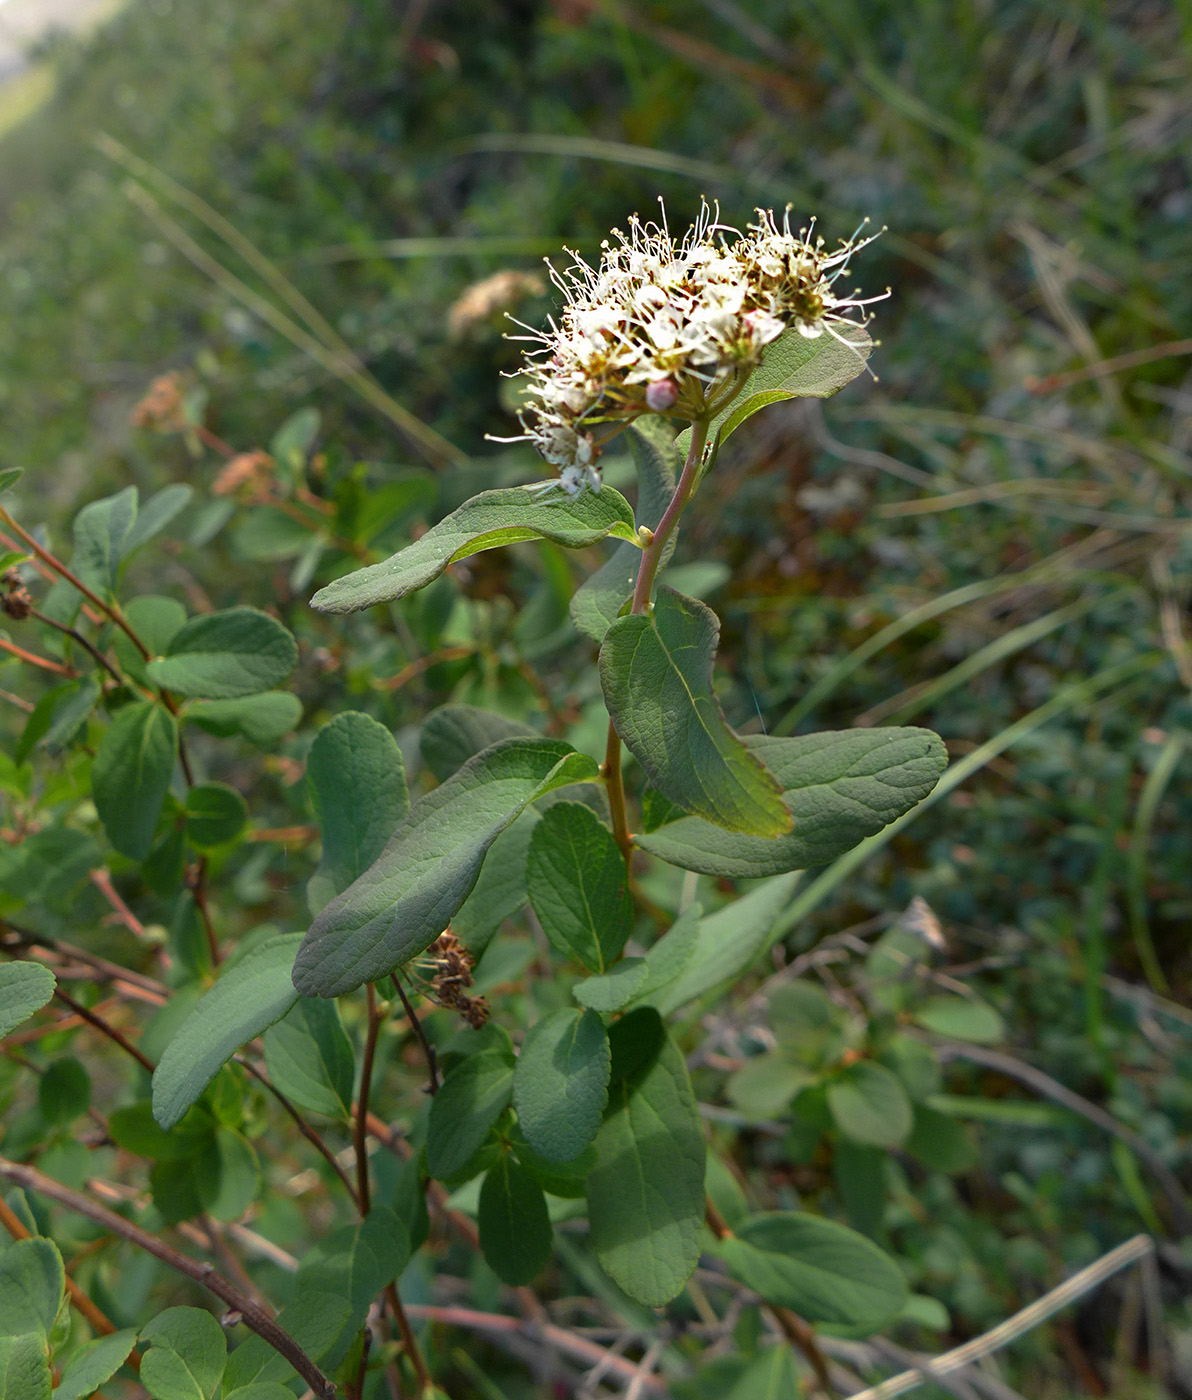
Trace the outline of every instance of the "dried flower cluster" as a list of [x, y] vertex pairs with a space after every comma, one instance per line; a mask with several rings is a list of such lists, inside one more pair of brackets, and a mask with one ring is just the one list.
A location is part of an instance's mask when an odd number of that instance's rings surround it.
[[[652, 412], [691, 421], [716, 413], [741, 387], [769, 344], [790, 328], [809, 338], [827, 333], [849, 343], [836, 327], [864, 327], [868, 300], [834, 290], [855, 252], [873, 240], [855, 236], [830, 252], [810, 228], [792, 232], [787, 211], [780, 228], [772, 211], [758, 210], [758, 220], [743, 234], [718, 221], [718, 212], [705, 204], [696, 223], [676, 242], [665, 225], [630, 219], [628, 235], [614, 229], [615, 244], [605, 240], [598, 270], [579, 257], [563, 272], [551, 267], [551, 275], [565, 302], [559, 324], [551, 320], [549, 330], [512, 338], [534, 341], [521, 436], [497, 441], [529, 440], [560, 473], [559, 484], [570, 494], [601, 487], [598, 461], [602, 443], [639, 415]], [[602, 423], [615, 425], [602, 437], [595, 431]]]
[[456, 1010], [473, 1029], [480, 1029], [487, 1021], [491, 1010], [483, 997], [470, 996], [466, 989], [472, 985], [473, 959], [464, 945], [449, 928], [427, 949], [420, 960], [422, 968], [433, 973], [426, 994], [444, 1008]]

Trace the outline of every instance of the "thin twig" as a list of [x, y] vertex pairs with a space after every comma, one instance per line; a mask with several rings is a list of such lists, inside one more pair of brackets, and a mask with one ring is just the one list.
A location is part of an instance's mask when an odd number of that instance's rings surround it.
[[302, 1135], [309, 1141], [331, 1166], [349, 1194], [353, 1204], [359, 1206], [359, 1199], [356, 1188], [330, 1148], [321, 1136], [304, 1118], [292, 1102], [273, 1084], [268, 1075], [245, 1056], [238, 1055], [233, 1058], [272, 1095], [283, 1109], [292, 1119]]
[[29, 615], [43, 624], [55, 629], [70, 638], [88, 652], [97, 663], [106, 670], [117, 684], [123, 684], [123, 678], [105, 655], [76, 629], [61, 622], [43, 613], [35, 608], [31, 608]]
[[0, 648], [20, 660], [37, 668], [71, 679], [77, 678], [79, 673], [73, 668], [33, 653], [6, 639], [0, 638]]
[[239, 1313], [246, 1325], [282, 1356], [307, 1383], [319, 1400], [335, 1400], [336, 1388], [295, 1340], [249, 1298], [243, 1295], [209, 1263], [201, 1263], [186, 1256], [117, 1213], [45, 1175], [33, 1167], [0, 1157], [0, 1176], [27, 1190], [33, 1191], [93, 1221], [119, 1237], [145, 1251], [177, 1272], [194, 1280]]
[[118, 607], [103, 600], [16, 521], [6, 509], [0, 506], [0, 518], [38, 558], [70, 584], [104, 615], [121, 628], [133, 643], [144, 660], [151, 659], [151, 652], [136, 632], [129, 625]]
[[1041, 1323], [1121, 1269], [1140, 1260], [1153, 1252], [1154, 1244], [1150, 1237], [1140, 1235], [1130, 1239], [988, 1332], [932, 1360], [929, 1370], [909, 1370], [853, 1395], [850, 1400], [891, 1400], [923, 1384], [928, 1380], [960, 1369], [1001, 1348]]
[[[410, 1318], [429, 1320], [472, 1330], [499, 1333], [516, 1333], [540, 1342], [589, 1365], [603, 1364], [608, 1374], [614, 1374], [629, 1384], [637, 1374], [638, 1363], [613, 1355], [595, 1343], [548, 1322], [539, 1324], [504, 1315], [486, 1313], [467, 1308], [409, 1303], [404, 1306]], [[670, 1387], [659, 1377], [651, 1375], [643, 1379], [642, 1388], [652, 1393], [667, 1394]]]
[[367, 1119], [373, 1066], [379, 1030], [379, 1018], [375, 988], [371, 982], [367, 984], [367, 1029], [363, 1052], [354, 1137], [356, 1161], [357, 1189], [357, 1203], [362, 1216], [367, 1216], [371, 1208], [371, 1199], [367, 1145]]
[[143, 936], [145, 932], [144, 927], [115, 889], [111, 881], [110, 874], [105, 868], [97, 867], [89, 872], [89, 878], [105, 897], [122, 922], [134, 935]]
[[64, 941], [40, 934], [3, 920], [0, 924], [0, 945], [7, 951], [13, 951], [9, 945], [27, 949], [41, 948], [58, 956], [89, 968], [105, 980], [125, 983], [162, 999], [168, 996], [169, 990], [165, 985], [143, 974], [132, 971]]
[[438, 1085], [437, 1057], [434, 1048], [430, 1043], [401, 982], [400, 973], [394, 975], [393, 980], [411, 1029], [418, 1040], [426, 1060], [429, 1079], [428, 1091], [433, 1096], [437, 1093]]
[[[775, 1305], [768, 1305], [767, 1309], [790, 1344], [800, 1352], [811, 1366], [816, 1378], [818, 1388], [827, 1396], [833, 1395], [833, 1387], [828, 1363], [810, 1326], [790, 1309]], [[706, 1202], [705, 1220], [717, 1239], [731, 1238], [732, 1232], [724, 1217], [709, 1198]]]
[[154, 1063], [136, 1046], [131, 1043], [123, 1034], [103, 1018], [73, 999], [58, 986], [54, 992], [54, 997], [72, 1010], [73, 1013], [116, 1044], [152, 1074], [155, 1068]]

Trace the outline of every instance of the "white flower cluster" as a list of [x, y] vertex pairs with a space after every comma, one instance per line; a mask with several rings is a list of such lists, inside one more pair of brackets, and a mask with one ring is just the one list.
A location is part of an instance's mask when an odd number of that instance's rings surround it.
[[[809, 338], [826, 332], [849, 344], [835, 326], [863, 327], [868, 317], [858, 293], [839, 295], [834, 289], [854, 253], [873, 239], [852, 237], [830, 253], [809, 228], [792, 233], [788, 209], [780, 228], [772, 211], [758, 210], [758, 221], [742, 233], [718, 221], [718, 212], [704, 204], [697, 222], [676, 242], [665, 225], [630, 219], [628, 235], [614, 229], [615, 242], [604, 241], [598, 270], [568, 249], [575, 262], [563, 272], [551, 267], [551, 279], [565, 298], [560, 322], [550, 321], [549, 330], [511, 338], [532, 341], [522, 435], [497, 441], [530, 441], [561, 474], [556, 484], [571, 494], [600, 489], [599, 458], [602, 444], [642, 413], [663, 414], [691, 421], [713, 414], [738, 391], [768, 345], [790, 327]], [[597, 430], [604, 424], [614, 425], [601, 437]]]

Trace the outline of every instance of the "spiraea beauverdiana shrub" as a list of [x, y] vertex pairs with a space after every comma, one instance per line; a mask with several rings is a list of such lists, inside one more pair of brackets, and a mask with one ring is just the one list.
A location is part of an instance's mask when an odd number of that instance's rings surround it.
[[[521, 434], [558, 473], [547, 482], [481, 492], [392, 556], [326, 584], [312, 606], [334, 616], [397, 603], [479, 551], [537, 539], [571, 550], [610, 549], [570, 599], [574, 627], [593, 644], [608, 724], [602, 760], [506, 716], [455, 703], [424, 717], [419, 790], [411, 792], [393, 735], [364, 713], [343, 712], [312, 736], [305, 771], [323, 854], [305, 889], [309, 926], [224, 948], [212, 912], [210, 853], [243, 841], [247, 812], [237, 792], [195, 774], [186, 741], [235, 738], [268, 749], [297, 724], [302, 708], [281, 688], [298, 660], [294, 638], [272, 616], [245, 606], [191, 617], [170, 598], [121, 599], [123, 561], [186, 503], [179, 487], [140, 507], [132, 487], [79, 513], [69, 567], [3, 511], [0, 522], [61, 588], [54, 617], [98, 669], [70, 677], [38, 713], [34, 736], [77, 747], [75, 804], [54, 858], [97, 862], [102, 838], [123, 870], [181, 909], [168, 977], [134, 984], [168, 1009], [139, 1047], [92, 1012], [86, 1024], [138, 1060], [134, 1100], [108, 1106], [111, 1140], [148, 1160], [153, 1215], [122, 1214], [31, 1165], [5, 1140], [0, 1174], [204, 1284], [257, 1335], [232, 1350], [208, 1314], [172, 1308], [140, 1329], [142, 1383], [169, 1400], [170, 1355], [199, 1379], [190, 1393], [273, 1400], [296, 1375], [318, 1396], [375, 1394], [391, 1380], [426, 1394], [437, 1380], [394, 1282], [427, 1238], [427, 1199], [447, 1224], [469, 1211], [464, 1233], [505, 1284], [527, 1286], [552, 1266], [560, 1219], [625, 1295], [651, 1308], [680, 1299], [704, 1250], [713, 1269], [758, 1295], [813, 1366], [823, 1365], [811, 1328], [820, 1321], [864, 1335], [897, 1317], [907, 1294], [900, 1270], [873, 1242], [811, 1211], [755, 1211], [709, 1149], [685, 1061], [709, 999], [727, 992], [782, 938], [798, 871], [835, 861], [929, 795], [946, 763], [939, 738], [920, 728], [874, 728], [782, 738], [733, 730], [712, 686], [719, 622], [707, 605], [659, 582], [682, 521], [726, 438], [753, 413], [784, 398], [833, 395], [865, 368], [869, 300], [844, 285], [863, 238], [832, 248], [763, 210], [742, 234], [706, 208], [682, 238], [636, 219], [605, 246], [597, 269], [576, 258], [553, 278], [564, 300], [557, 324], [531, 336]], [[324, 1171], [334, 1229], [298, 1259], [278, 1318], [220, 1273], [154, 1243], [161, 1222], [240, 1219], [261, 1191], [256, 1148], [266, 1113], [247, 1087], [277, 1095]], [[800, 985], [794, 1016], [815, 1046], [773, 1071], [790, 1091], [820, 1094], [826, 1123], [865, 1144], [870, 1121], [847, 1107], [877, 1095], [896, 1117], [888, 1142], [910, 1133], [923, 1076], [858, 1051], [867, 1027]], [[29, 1234], [0, 1263], [40, 1305], [19, 1318], [23, 1364], [40, 1385], [66, 1332], [54, 1329], [65, 1286], [57, 1251], [22, 1205], [10, 1232]], [[6, 1034], [62, 992], [46, 959], [68, 946], [38, 933], [38, 898], [55, 910], [63, 891], [27, 878], [28, 928], [5, 927], [0, 1028]], [[525, 919], [543, 936], [543, 951], [516, 999], [489, 1007], [470, 981]], [[267, 502], [280, 488], [279, 449], [254, 455], [227, 488]], [[640, 897], [640, 874], [672, 866], [695, 894], [673, 915]], [[637, 464], [635, 504], [601, 479], [601, 456], [622, 432]], [[423, 1056], [416, 1086], [377, 1046], [398, 1032]], [[19, 575], [7, 592], [9, 618], [29, 618], [33, 604]], [[102, 1354], [112, 1376], [135, 1341], [128, 1329]], [[131, 930], [140, 924], [104, 875], [112, 906]], [[400, 1126], [381, 1124], [371, 1108], [398, 1099]], [[735, 879], [755, 881], [742, 897], [726, 898]], [[103, 1333], [93, 1301], [81, 1314]], [[347, 515], [333, 527], [353, 542]]]

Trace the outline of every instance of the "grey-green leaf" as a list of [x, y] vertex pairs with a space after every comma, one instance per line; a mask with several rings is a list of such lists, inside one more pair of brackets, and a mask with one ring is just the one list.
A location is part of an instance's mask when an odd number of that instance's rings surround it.
[[[655, 530], [672, 496], [682, 460], [675, 446], [673, 427], [663, 418], [644, 416], [629, 427], [626, 434], [635, 460], [638, 481], [637, 524]], [[570, 614], [577, 628], [598, 645], [632, 596], [641, 555], [637, 545], [619, 543], [606, 563], [583, 583], [570, 600]], [[669, 558], [678, 540], [676, 531], [667, 543], [662, 563]]]
[[190, 485], [175, 483], [164, 487], [153, 495], [140, 509], [124, 540], [122, 557], [126, 558], [159, 533], [190, 503], [194, 493]]
[[901, 1082], [893, 1072], [874, 1061], [860, 1060], [844, 1069], [839, 1076], [826, 1087], [827, 1101], [837, 1127], [855, 1142], [876, 1146], [893, 1147], [903, 1143], [913, 1127], [912, 1105]]
[[200, 999], [169, 1042], [153, 1076], [153, 1113], [159, 1125], [168, 1129], [178, 1122], [200, 1095], [222, 1065], [246, 1043], [286, 1015], [299, 998], [290, 976], [302, 934], [277, 934], [262, 941], [232, 965]]
[[483, 1144], [493, 1126], [510, 1101], [513, 1088], [513, 1067], [501, 1051], [487, 1050], [470, 1056], [453, 1067], [444, 1079], [432, 1102], [428, 1121], [427, 1162], [431, 1175], [441, 1180], [453, 1178], [462, 1170]]
[[452, 930], [464, 943], [474, 960], [478, 960], [503, 922], [517, 913], [527, 902], [526, 868], [528, 851], [533, 832], [541, 818], [536, 810], [528, 807], [495, 841], [485, 857], [479, 876], [471, 892], [452, 919]]
[[[669, 1038], [662, 1038], [658, 1051], [635, 1064], [625, 1077], [615, 1077], [610, 1086], [608, 1110], [596, 1140], [597, 1164], [587, 1181], [591, 1241], [603, 1268], [628, 1295], [647, 1306], [663, 1306], [680, 1292], [698, 1262], [700, 1229], [704, 1216], [705, 1147], [701, 1120], [682, 1054]], [[622, 1018], [611, 1030], [615, 1066], [619, 1059], [617, 1040], [636, 1040], [644, 1029], [663, 1035], [656, 1011], [645, 1007]]]
[[719, 877], [751, 878], [827, 864], [903, 814], [931, 792], [948, 763], [944, 745], [932, 731], [918, 728], [888, 728], [830, 732], [788, 738], [754, 735], [744, 738], [748, 748], [778, 780], [795, 824], [789, 833], [770, 840], [725, 831], [697, 817], [683, 817], [635, 840], [642, 848], [674, 865]]
[[263, 693], [229, 700], [198, 701], [187, 707], [186, 718], [208, 732], [221, 737], [239, 734], [250, 742], [262, 746], [274, 743], [295, 728], [302, 716], [302, 702], [290, 692], [267, 691]]
[[634, 514], [626, 501], [612, 487], [571, 498], [559, 490], [538, 497], [531, 486], [487, 491], [469, 500], [402, 551], [382, 563], [363, 568], [321, 589], [312, 600], [312, 607], [327, 613], [346, 613], [395, 600], [434, 581], [452, 563], [484, 550], [540, 537], [566, 547], [583, 548], [611, 535], [627, 541], [635, 538]]
[[607, 1101], [611, 1058], [607, 1034], [600, 1016], [590, 1009], [582, 1012], [564, 1008], [543, 1017], [527, 1033], [514, 1071], [513, 1100], [522, 1133], [535, 1152], [548, 1162], [570, 1162], [595, 1139]]
[[[375, 1206], [359, 1225], [342, 1227], [324, 1238], [303, 1260], [298, 1276], [298, 1295], [292, 1306], [298, 1311], [304, 1290], [312, 1286], [322, 1296], [329, 1292], [348, 1300], [350, 1312], [338, 1335], [328, 1343], [321, 1343], [321, 1349], [329, 1349], [328, 1365], [337, 1365], [352, 1337], [363, 1325], [371, 1305], [383, 1288], [395, 1279], [409, 1260], [411, 1249], [409, 1232], [393, 1211], [385, 1206]], [[259, 1379], [277, 1378], [272, 1369]]]
[[227, 1357], [226, 1339], [218, 1321], [208, 1312], [194, 1307], [173, 1307], [159, 1314], [141, 1331], [141, 1340], [151, 1343], [141, 1362], [140, 1381], [156, 1400], [212, 1400], [223, 1373]]
[[[743, 392], [711, 423], [707, 438], [713, 456], [737, 427], [766, 406], [795, 397], [825, 398], [834, 395], [862, 372], [874, 345], [866, 332], [855, 328], [841, 327], [841, 340], [827, 333], [809, 339], [791, 327], [765, 350], [762, 362], [750, 377]], [[690, 430], [685, 430], [677, 440], [677, 449], [686, 454], [690, 439]]]
[[323, 851], [320, 864], [307, 889], [312, 909], [315, 914], [373, 864], [410, 806], [401, 751], [389, 730], [361, 712], [343, 712], [320, 730], [307, 756], [307, 774], [315, 815], [322, 833]]
[[652, 613], [619, 618], [609, 629], [600, 651], [599, 668], [606, 704], [620, 735], [639, 762], [653, 787], [688, 812], [726, 829], [758, 837], [777, 837], [790, 830], [793, 821], [783, 802], [780, 784], [728, 725], [712, 690], [712, 668], [720, 626], [714, 614], [702, 603], [662, 586]]
[[178, 743], [177, 721], [164, 707], [149, 701], [132, 703], [120, 710], [101, 740], [92, 767], [92, 790], [96, 809], [110, 841], [123, 854], [139, 861], [148, 854], [174, 767]]
[[942, 995], [929, 998], [912, 1009], [912, 1016], [918, 1024], [938, 1035], [979, 1044], [995, 1044], [1004, 1038], [1005, 1028], [1000, 1014], [989, 1004], [975, 997], [948, 996]]
[[603, 972], [620, 954], [632, 930], [633, 908], [628, 886], [625, 860], [611, 832], [589, 807], [573, 802], [558, 802], [545, 812], [530, 838], [526, 864], [526, 886], [530, 902], [550, 942], [561, 954], [596, 972]]
[[651, 1002], [665, 1017], [686, 1004], [735, 979], [758, 958], [769, 945], [770, 936], [780, 915], [787, 905], [798, 881], [798, 875], [787, 874], [770, 879], [752, 889], [745, 896], [700, 919], [698, 942], [680, 975], [651, 995]]
[[674, 922], [669, 930], [650, 947], [644, 958], [647, 974], [645, 980], [634, 993], [633, 1005], [656, 1004], [659, 994], [681, 976], [692, 959], [700, 943], [701, 906], [693, 903]]
[[127, 1358], [136, 1340], [136, 1330], [126, 1329], [91, 1341], [72, 1357], [63, 1370], [60, 1382], [53, 1393], [55, 1400], [86, 1400], [94, 1395], [97, 1389], [113, 1376]]
[[492, 744], [511, 737], [537, 737], [536, 732], [527, 725], [480, 707], [464, 704], [449, 704], [436, 709], [426, 719], [420, 734], [420, 751], [423, 762], [439, 782], [443, 782], [477, 754]]
[[442, 933], [475, 884], [488, 848], [531, 802], [555, 788], [589, 780], [598, 772], [595, 762], [558, 741], [512, 738], [488, 747], [413, 806], [375, 863], [317, 916], [304, 940], [294, 967], [295, 985], [303, 995], [336, 996], [394, 971], [422, 951]]
[[629, 957], [621, 960], [607, 973], [585, 979], [576, 983], [572, 989], [573, 997], [582, 1005], [603, 1014], [613, 1013], [628, 1005], [647, 981], [649, 970], [645, 958]]
[[529, 1284], [544, 1268], [550, 1256], [553, 1234], [544, 1193], [533, 1177], [506, 1152], [502, 1152], [485, 1177], [479, 1196], [478, 1221], [481, 1250], [487, 1263], [506, 1284], [517, 1286]]
[[148, 662], [147, 675], [157, 685], [186, 696], [210, 699], [230, 699], [270, 691], [287, 678], [297, 664], [297, 644], [289, 631], [267, 613], [243, 607], [194, 617], [174, 635], [164, 656]]
[[187, 823], [186, 832], [190, 841], [199, 849], [209, 849], [236, 839], [247, 824], [248, 812], [244, 798], [234, 788], [222, 783], [208, 783], [194, 786], [188, 793], [185, 806]]
[[10, 1243], [0, 1256], [0, 1334], [14, 1336], [33, 1332], [44, 1338], [49, 1336], [63, 1299], [65, 1280], [63, 1261], [56, 1245], [50, 1239], [35, 1236]]
[[0, 1336], [0, 1400], [50, 1400], [52, 1380], [46, 1342], [43, 1336], [33, 1333], [14, 1336]]
[[891, 1258], [867, 1238], [838, 1223], [801, 1213], [781, 1212], [756, 1216], [739, 1226], [734, 1236], [720, 1242], [716, 1248], [734, 1277], [772, 1304], [792, 1309], [809, 1321], [847, 1328], [862, 1336], [882, 1329], [899, 1313], [907, 1297], [907, 1286], [901, 1271]]
[[129, 486], [114, 495], [91, 503], [78, 512], [73, 523], [74, 549], [71, 563], [74, 574], [93, 591], [109, 598], [113, 597], [120, 562], [137, 515], [138, 492], [136, 486]]
[[301, 998], [289, 1013], [265, 1032], [263, 1039], [267, 1071], [274, 1086], [299, 1107], [346, 1121], [351, 1108], [354, 1065], [352, 1045], [342, 1025], [337, 1004], [323, 999]]
[[18, 961], [0, 965], [0, 1040], [49, 1002], [53, 995], [57, 980], [50, 969], [38, 963], [26, 961]]

